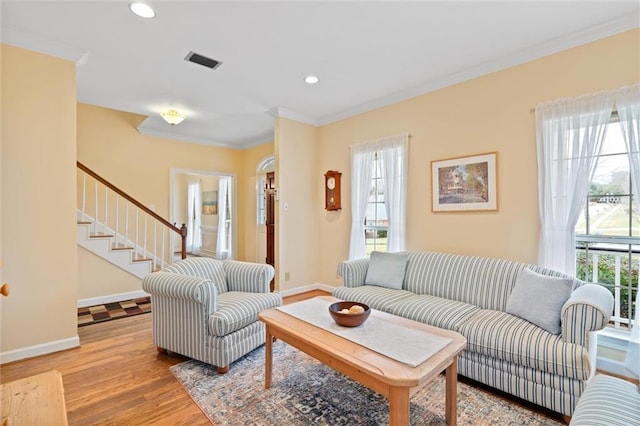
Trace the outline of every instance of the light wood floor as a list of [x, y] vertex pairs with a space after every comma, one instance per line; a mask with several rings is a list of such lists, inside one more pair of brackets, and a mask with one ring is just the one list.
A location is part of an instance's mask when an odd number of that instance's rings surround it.
[[[81, 347], [52, 354], [6, 364], [0, 366], [0, 382], [4, 383], [55, 369], [62, 373], [69, 425], [125, 425], [129, 426], [154, 424], [165, 425], [208, 425], [208, 420], [169, 371], [169, 367], [189, 359], [176, 354], [158, 354], [152, 343], [151, 314], [145, 314], [78, 328]], [[285, 298], [285, 304], [329, 293], [320, 290]], [[530, 408], [557, 420], [559, 415], [525, 404]], [[503, 394], [503, 398], [522, 405], [522, 401], [515, 401], [510, 397]], [[476, 383], [478, 387], [488, 389]]]
[[[0, 382], [5, 383], [55, 369], [62, 373], [69, 425], [192, 425], [209, 424], [208, 420], [169, 371], [169, 367], [189, 359], [175, 354], [158, 354], [152, 343], [151, 314], [145, 314], [78, 328], [81, 347], [52, 354], [11, 363], [0, 366]], [[285, 298], [285, 304], [319, 295], [327, 295], [322, 290]]]

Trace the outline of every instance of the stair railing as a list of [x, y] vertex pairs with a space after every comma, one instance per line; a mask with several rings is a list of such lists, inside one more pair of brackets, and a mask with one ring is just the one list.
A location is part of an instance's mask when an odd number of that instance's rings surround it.
[[167, 264], [173, 263], [177, 247], [175, 247], [175, 237], [179, 235], [179, 252], [181, 259], [185, 259], [187, 255], [186, 244], [187, 228], [184, 223], [180, 228], [171, 223], [81, 163], [77, 161], [78, 175], [79, 222], [91, 223], [92, 230], [91, 237], [114, 237], [112, 249], [117, 250], [133, 250], [133, 261], [152, 260], [152, 271], [162, 268]]

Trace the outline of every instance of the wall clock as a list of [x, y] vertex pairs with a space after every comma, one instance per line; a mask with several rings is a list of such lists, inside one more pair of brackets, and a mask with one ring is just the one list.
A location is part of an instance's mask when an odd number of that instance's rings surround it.
[[325, 209], [329, 211], [341, 210], [341, 189], [340, 183], [341, 173], [337, 171], [328, 170], [325, 174]]

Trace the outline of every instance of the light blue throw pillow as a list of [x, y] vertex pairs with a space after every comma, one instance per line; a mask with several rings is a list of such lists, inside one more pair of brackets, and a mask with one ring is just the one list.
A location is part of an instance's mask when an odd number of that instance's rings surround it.
[[371, 253], [368, 269], [365, 280], [365, 285], [372, 285], [396, 289], [402, 289], [405, 273], [407, 261], [407, 253], [391, 253], [375, 251]]
[[507, 303], [506, 312], [526, 320], [553, 334], [561, 334], [561, 309], [570, 296], [573, 288], [573, 280], [569, 278], [564, 278], [542, 275], [525, 268], [519, 275]]

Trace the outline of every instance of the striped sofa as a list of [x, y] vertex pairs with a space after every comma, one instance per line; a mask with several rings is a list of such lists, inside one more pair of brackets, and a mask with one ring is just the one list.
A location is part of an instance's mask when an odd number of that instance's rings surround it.
[[362, 302], [376, 309], [461, 333], [467, 340], [467, 348], [459, 355], [458, 374], [570, 417], [586, 383], [593, 374], [595, 363], [595, 349], [589, 354], [589, 335], [606, 326], [613, 310], [613, 295], [603, 287], [575, 280], [571, 295], [561, 310], [561, 334], [554, 335], [531, 323], [506, 312], [507, 301], [522, 269], [528, 268], [540, 274], [569, 278], [565, 275], [537, 266], [507, 260], [423, 251], [407, 252], [407, 262], [402, 289], [396, 289], [364, 284], [369, 264], [368, 258], [338, 263], [338, 274], [343, 277], [344, 286], [333, 290], [333, 295], [339, 299]]
[[274, 275], [274, 269], [270, 265], [200, 257], [181, 260], [157, 272], [147, 275], [143, 280], [143, 290], [151, 294], [152, 306], [153, 341], [160, 352], [168, 350], [216, 366], [220, 373], [226, 373], [231, 363], [264, 343], [266, 334], [264, 324], [258, 320], [259, 311], [283, 305], [280, 294], [269, 292], [269, 284]]

